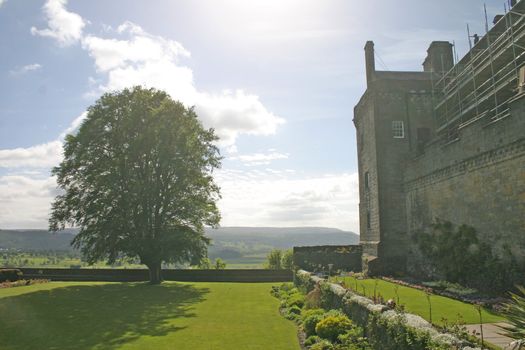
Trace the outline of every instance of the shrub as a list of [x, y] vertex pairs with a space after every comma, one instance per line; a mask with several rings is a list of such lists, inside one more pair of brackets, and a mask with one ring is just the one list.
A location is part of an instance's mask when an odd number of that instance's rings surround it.
[[338, 342], [342, 345], [342, 349], [353, 350], [372, 350], [372, 349], [366, 337], [364, 337], [364, 330], [360, 327], [354, 327], [348, 331], [344, 334], [338, 336]]
[[525, 339], [525, 288], [518, 285], [519, 294], [511, 293], [511, 301], [507, 302], [503, 311], [503, 314], [507, 319], [511, 326], [500, 327], [504, 330], [504, 334], [511, 338], [516, 339]]
[[221, 270], [226, 268], [226, 262], [225, 262], [220, 258], [216, 258], [215, 261], [214, 265], [214, 269]]
[[0, 282], [0, 289], [3, 288], [8, 288], [22, 286], [23, 286], [46, 283], [50, 282], [50, 280], [42, 279], [33, 279], [27, 280], [22, 279], [12, 282], [8, 281], [4, 282]]
[[305, 294], [309, 292], [309, 291], [313, 289], [316, 283], [311, 279], [311, 274], [307, 272], [303, 271], [297, 271], [295, 274], [295, 283], [300, 290]]
[[423, 282], [422, 285], [433, 289], [439, 291], [444, 291], [461, 296], [465, 296], [474, 294], [478, 292], [476, 289], [470, 288], [465, 287], [459, 284], [441, 280], [439, 281], [435, 281]]
[[302, 311], [302, 309], [296, 305], [293, 305], [293, 306], [288, 309], [287, 309], [289, 313], [297, 315], [300, 315]]
[[298, 321], [300, 318], [300, 310], [299, 308], [299, 313], [295, 313], [297, 312], [294, 308], [296, 307], [288, 309], [283, 309], [283, 315], [286, 319], [294, 321]]
[[318, 323], [322, 320], [323, 320], [323, 314], [313, 313], [315, 314], [310, 315], [303, 319], [303, 329], [307, 336], [314, 335], [316, 334], [316, 327]]
[[318, 308], [314, 309], [307, 309], [303, 311], [302, 316], [302, 321], [303, 321], [307, 318], [313, 315], [323, 315], [325, 312], [325, 310]]
[[324, 318], [330, 317], [334, 317], [339, 316], [348, 317], [340, 310], [336, 309], [332, 309], [324, 313]]
[[301, 308], [304, 306], [305, 302], [305, 296], [298, 292], [296, 293], [290, 294], [288, 298], [286, 298], [286, 302], [285, 303], [286, 307], [299, 306], [297, 307]]
[[288, 249], [283, 252], [281, 258], [281, 268], [284, 269], [293, 270], [293, 251], [292, 249]]
[[283, 301], [287, 299], [293, 294], [299, 294], [299, 290], [292, 285], [294, 284], [288, 283], [284, 283], [279, 286], [272, 286], [270, 293], [275, 297], [282, 300]]
[[18, 280], [22, 278], [23, 275], [21, 271], [17, 269], [0, 269], [0, 282], [4, 282], [8, 281], [13, 282]]
[[277, 249], [273, 249], [267, 256], [267, 263], [266, 268], [271, 269], [278, 270], [282, 269], [281, 261], [283, 254], [282, 250]]
[[322, 340], [319, 336], [313, 335], [307, 337], [304, 343], [305, 346], [311, 346], [317, 343], [322, 341]]
[[332, 344], [329, 341], [325, 340], [320, 340], [322, 341], [315, 343], [312, 347], [311, 345], [310, 350], [333, 350], [334, 348]]
[[[419, 250], [429, 265], [436, 268], [437, 275], [443, 276], [446, 280], [494, 294], [504, 292], [512, 288], [514, 284], [524, 281], [523, 269], [518, 263], [508, 246], [502, 248], [506, 251], [499, 256], [493, 252], [491, 245], [478, 239], [475, 228], [465, 225], [456, 227], [449, 222], [437, 221], [432, 227], [432, 231], [425, 233], [418, 233], [413, 236]], [[450, 292], [461, 294], [469, 294], [474, 291], [451, 287]], [[437, 285], [439, 289], [444, 285]], [[430, 276], [434, 273], [425, 273]]]
[[292, 283], [282, 283], [280, 287], [279, 288], [284, 291], [288, 291], [297, 290]]
[[405, 326], [406, 319], [404, 314], [392, 314], [392, 317], [382, 317], [378, 314], [371, 313], [369, 319], [366, 329], [368, 338], [373, 348], [390, 349], [416, 350], [425, 349], [429, 349], [430, 338], [429, 334], [425, 331], [410, 327]]
[[348, 317], [344, 315], [339, 315], [337, 316], [329, 316], [318, 322], [315, 328], [316, 333], [322, 338], [327, 339], [331, 341], [336, 341], [339, 336], [349, 331], [352, 327], [352, 323]]

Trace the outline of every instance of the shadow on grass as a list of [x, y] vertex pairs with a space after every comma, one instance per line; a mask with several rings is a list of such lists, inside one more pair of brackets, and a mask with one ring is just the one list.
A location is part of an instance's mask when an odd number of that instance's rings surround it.
[[5, 349], [113, 349], [144, 336], [161, 336], [185, 328], [175, 321], [195, 316], [191, 311], [193, 305], [202, 301], [209, 290], [188, 285], [170, 283], [154, 286], [141, 283], [123, 283], [64, 287], [0, 299], [0, 348]]

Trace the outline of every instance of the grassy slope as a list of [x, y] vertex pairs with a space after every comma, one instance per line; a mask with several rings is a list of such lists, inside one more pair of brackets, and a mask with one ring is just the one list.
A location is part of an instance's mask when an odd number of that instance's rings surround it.
[[278, 300], [269, 295], [270, 284], [212, 283], [165, 283], [159, 286], [151, 286], [139, 283], [74, 283], [53, 283], [0, 290], [0, 342], [2, 349], [189, 349], [299, 349], [295, 326], [278, 314]]
[[[458, 314], [462, 316], [463, 321], [467, 324], [474, 324], [479, 323], [479, 317], [477, 309], [473, 305], [437, 295], [431, 295], [432, 315], [432, 321], [437, 324], [442, 325], [442, 318], [446, 318], [450, 322], [455, 322], [458, 318]], [[407, 312], [419, 315], [429, 321], [429, 306], [425, 292], [417, 289], [401, 286], [400, 285], [398, 291], [400, 304], [404, 305]], [[378, 279], [378, 281], [376, 293], [381, 294], [385, 300], [391, 299], [396, 300], [395, 288], [396, 284]], [[363, 295], [363, 285], [365, 288], [365, 292], [368, 297], [374, 296], [375, 279], [366, 279], [364, 280], [357, 280], [357, 292]], [[482, 310], [482, 317], [483, 323], [502, 322], [503, 318], [486, 310]], [[353, 289], [355, 289], [356, 278], [346, 277], [344, 279], [346, 286], [350, 286]]]

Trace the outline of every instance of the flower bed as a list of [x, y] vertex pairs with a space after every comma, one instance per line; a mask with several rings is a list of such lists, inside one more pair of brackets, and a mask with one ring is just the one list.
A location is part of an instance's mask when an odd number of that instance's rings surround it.
[[47, 283], [50, 281], [46, 279], [30, 279], [26, 280], [24, 279], [20, 279], [22, 280], [13, 281], [13, 282], [9, 281], [3, 282], [0, 283], [0, 288], [8, 288], [15, 287], [32, 285], [37, 284]]
[[381, 277], [381, 279], [389, 282], [416, 289], [468, 303], [480, 305], [487, 307], [496, 311], [500, 309], [502, 304], [509, 300], [505, 298], [490, 298], [480, 295], [477, 290], [468, 288], [455, 284], [444, 281], [422, 282], [419, 283], [407, 280], [401, 280], [390, 277]]
[[328, 302], [328, 300], [321, 300], [323, 293], [319, 292], [320, 284], [316, 284], [310, 293], [306, 295], [291, 284], [284, 284], [278, 287], [273, 287], [271, 293], [281, 300], [280, 312], [286, 318], [295, 321], [299, 328], [299, 340], [303, 349], [318, 350], [373, 350], [365, 336], [363, 329], [350, 320], [346, 314], [338, 310], [326, 310], [318, 306]]

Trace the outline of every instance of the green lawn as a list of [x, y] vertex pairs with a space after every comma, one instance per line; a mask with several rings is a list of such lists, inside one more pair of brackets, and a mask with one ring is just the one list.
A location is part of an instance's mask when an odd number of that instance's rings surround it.
[[142, 283], [111, 283], [53, 282], [38, 285], [0, 289], [0, 349], [188, 349], [192, 350], [231, 349], [299, 349], [295, 325], [278, 314], [279, 301], [269, 294], [271, 283], [184, 283], [166, 282], [158, 286], [152, 286]]
[[[350, 277], [338, 278], [338, 282], [343, 279], [346, 285], [354, 289], [357, 281], [357, 292], [363, 295], [363, 286], [365, 294], [369, 297], [373, 296], [375, 284], [377, 280], [376, 293], [381, 295], [385, 300], [391, 299], [396, 300], [395, 287], [398, 286], [399, 303], [404, 305], [407, 312], [419, 315], [430, 322], [429, 311], [429, 306], [426, 294], [422, 291], [417, 289], [399, 285], [379, 279], [365, 279], [361, 280]], [[431, 295], [430, 299], [432, 308], [432, 322], [439, 325], [443, 325], [442, 318], [446, 318], [450, 322], [456, 321], [460, 314], [465, 324], [475, 324], [479, 323], [479, 316], [478, 311], [475, 306], [449, 298], [436, 295]], [[500, 316], [483, 309], [482, 312], [482, 319], [483, 323], [499, 322], [505, 319]]]

